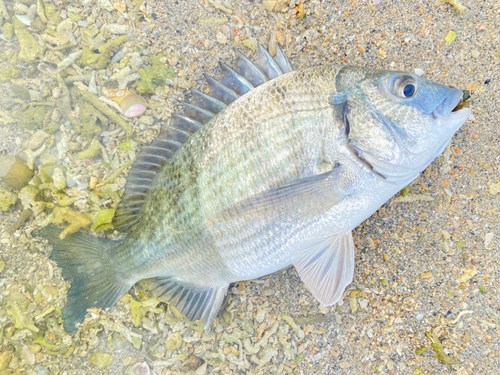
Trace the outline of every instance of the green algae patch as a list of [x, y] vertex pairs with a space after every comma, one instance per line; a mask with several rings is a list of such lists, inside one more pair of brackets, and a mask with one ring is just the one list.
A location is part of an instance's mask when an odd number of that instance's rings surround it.
[[[99, 47], [97, 49], [99, 53], [94, 52], [94, 48], [84, 48], [82, 55], [76, 62], [79, 66], [89, 66], [95, 69], [102, 69], [106, 68], [110, 61], [112, 54], [112, 48], [117, 48], [127, 41], [128, 41], [128, 35], [124, 35], [111, 40], [110, 40]], [[86, 35], [91, 37], [94, 33], [89, 29]]]
[[20, 51], [18, 57], [19, 60], [27, 62], [30, 62], [43, 57], [44, 48], [39, 45], [35, 39], [29, 32], [27, 26], [25, 25], [15, 17], [13, 19], [13, 25], [15, 34], [19, 42], [20, 47]]
[[97, 352], [92, 355], [91, 360], [92, 363], [99, 368], [102, 369], [108, 368], [113, 362], [114, 360], [112, 356], [110, 354], [102, 352]]
[[70, 224], [59, 234], [59, 239], [63, 239], [69, 234], [78, 232], [82, 228], [89, 226], [91, 224], [91, 220], [84, 214], [79, 212], [74, 211], [67, 207], [62, 207], [56, 206], [49, 216], [42, 222], [42, 226], [46, 226], [50, 224], [62, 224], [66, 222]]
[[99, 141], [98, 141], [94, 139], [90, 146], [86, 149], [78, 154], [78, 159], [82, 160], [87, 159], [91, 160], [92, 159], [96, 157], [101, 151], [100, 145]]
[[135, 300], [134, 298], [130, 298], [129, 304], [131, 309], [131, 315], [132, 321], [135, 327], [139, 327], [141, 325], [142, 319], [146, 316], [148, 312], [160, 313], [164, 311], [160, 308], [155, 307], [161, 302], [158, 298], [151, 298], [140, 301]]
[[16, 194], [4, 189], [0, 189], [0, 211], [7, 211], [10, 207], [12, 205], [16, 203], [17, 199], [17, 198]]
[[164, 86], [167, 79], [174, 79], [175, 75], [173, 67], [160, 62], [161, 55], [151, 56], [152, 64], [143, 68], [138, 71], [141, 77], [141, 80], [137, 81], [134, 86], [138, 93], [142, 95], [149, 94], [154, 94], [157, 87]]
[[13, 118], [17, 120], [18, 126], [19, 127], [24, 130], [32, 130], [32, 131], [41, 129], [43, 126], [44, 119], [47, 111], [44, 106], [30, 106], [24, 110], [22, 109], [15, 110], [13, 113]]
[[9, 68], [1, 69], [0, 72], [0, 81], [2, 82], [6, 82], [16, 78], [20, 77], [20, 73], [19, 70], [13, 67], [7, 67]]
[[23, 311], [18, 305], [18, 303], [10, 301], [7, 301], [7, 307], [6, 305], [7, 314], [12, 316], [15, 320], [14, 327], [17, 329], [22, 329], [26, 328], [34, 332], [39, 332], [39, 328], [36, 327], [32, 321], [28, 319], [23, 315]]
[[126, 151], [135, 151], [135, 150], [132, 144], [134, 142], [131, 140], [127, 140], [129, 141], [124, 142], [119, 145], [119, 149]]
[[9, 40], [10, 40], [13, 38], [14, 34], [14, 28], [12, 24], [10, 23], [6, 23], [4, 26], [3, 30], [5, 38]]
[[94, 222], [91, 229], [97, 232], [103, 232], [107, 230], [114, 229], [114, 227], [111, 223], [116, 211], [115, 209], [101, 209], [97, 214], [94, 219]]
[[29, 169], [25, 162], [17, 156], [9, 155], [0, 155], [0, 177], [6, 185], [14, 189], [19, 190], [26, 186], [29, 182], [33, 175], [33, 171]]
[[458, 362], [453, 358], [445, 353], [444, 348], [439, 339], [434, 333], [430, 332], [426, 332], [426, 336], [429, 337], [432, 342], [432, 347], [434, 350], [436, 354], [436, 356], [435, 356], [438, 360], [444, 364], [454, 367], [458, 366]]
[[180, 332], [175, 332], [168, 337], [165, 343], [165, 349], [169, 351], [173, 351], [177, 350], [182, 346], [183, 340], [182, 336]]

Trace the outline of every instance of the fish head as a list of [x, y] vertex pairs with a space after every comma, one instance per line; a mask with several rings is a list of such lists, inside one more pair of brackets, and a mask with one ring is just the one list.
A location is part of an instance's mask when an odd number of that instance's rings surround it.
[[384, 70], [371, 70], [347, 66], [345, 76], [337, 79], [337, 90], [345, 99], [343, 117], [346, 127], [348, 146], [376, 173], [389, 181], [400, 183], [413, 180], [442, 152], [455, 132], [465, 123], [471, 112], [469, 108], [454, 111], [463, 96], [463, 92], [410, 73]]

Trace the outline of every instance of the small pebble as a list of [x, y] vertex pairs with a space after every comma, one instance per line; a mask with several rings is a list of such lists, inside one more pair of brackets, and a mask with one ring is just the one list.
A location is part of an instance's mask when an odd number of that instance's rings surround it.
[[423, 314], [418, 314], [416, 317], [418, 321], [419, 321], [423, 320], [424, 316]]

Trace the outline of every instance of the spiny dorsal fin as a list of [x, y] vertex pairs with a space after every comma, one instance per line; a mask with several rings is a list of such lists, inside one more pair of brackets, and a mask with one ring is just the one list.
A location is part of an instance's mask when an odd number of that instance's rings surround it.
[[259, 44], [256, 56], [256, 63], [252, 62], [238, 50], [234, 50], [237, 58], [234, 69], [221, 62], [220, 65], [225, 74], [221, 80], [217, 80], [205, 74], [206, 81], [211, 90], [209, 95], [198, 90], [192, 89], [192, 103], [182, 102], [185, 109], [183, 115], [173, 114], [169, 124], [162, 127], [160, 134], [152, 143], [142, 148], [129, 173], [122, 200], [116, 211], [114, 222], [114, 227], [122, 231], [133, 230], [140, 222], [140, 211], [148, 191], [159, 170], [168, 162], [178, 148], [188, 140], [190, 136], [228, 105], [255, 87], [284, 73], [292, 71], [293, 69], [288, 59], [279, 46], [275, 59]]

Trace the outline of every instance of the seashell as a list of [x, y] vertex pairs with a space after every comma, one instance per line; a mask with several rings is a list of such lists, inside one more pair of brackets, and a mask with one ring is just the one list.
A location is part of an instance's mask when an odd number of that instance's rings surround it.
[[130, 93], [121, 100], [120, 106], [123, 111], [124, 115], [128, 117], [135, 117], [141, 115], [145, 112], [147, 103], [143, 97], [139, 95]]

